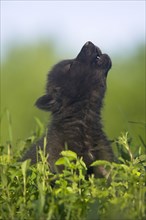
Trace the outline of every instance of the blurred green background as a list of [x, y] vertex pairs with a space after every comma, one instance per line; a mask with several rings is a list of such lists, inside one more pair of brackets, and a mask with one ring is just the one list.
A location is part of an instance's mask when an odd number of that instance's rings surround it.
[[[1, 70], [2, 70], [1, 75], [1, 120], [2, 125], [1, 138], [1, 142], [4, 143], [10, 139], [9, 131], [10, 123], [12, 126], [12, 136], [14, 144], [19, 138], [24, 140], [32, 134], [36, 126], [35, 117], [38, 117], [45, 125], [48, 122], [49, 114], [39, 110], [34, 106], [35, 100], [45, 92], [46, 77], [49, 70], [55, 63], [61, 60], [61, 56], [55, 51], [55, 43], [42, 43], [22, 46], [17, 47], [17, 46], [10, 50], [6, 58], [2, 63]], [[138, 45], [130, 54], [123, 56], [119, 54], [111, 57], [113, 63], [113, 67], [109, 73], [107, 80], [107, 91], [105, 99], [103, 111], [103, 122], [107, 135], [112, 140], [119, 136], [121, 132], [128, 131], [135, 140], [135, 144], [140, 145], [140, 135], [145, 142], [145, 110], [145, 45]], [[63, 55], [63, 57], [70, 58], [75, 58], [71, 51]], [[10, 114], [10, 118], [8, 115], [8, 110]]]

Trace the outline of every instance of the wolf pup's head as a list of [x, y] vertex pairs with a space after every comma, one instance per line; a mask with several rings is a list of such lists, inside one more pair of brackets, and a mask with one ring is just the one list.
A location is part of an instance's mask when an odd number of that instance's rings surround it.
[[46, 94], [40, 97], [36, 102], [37, 107], [43, 110], [50, 111], [54, 114], [60, 113], [66, 109], [71, 106], [77, 106], [80, 111], [80, 105], [83, 109], [83, 105], [85, 108], [86, 103], [96, 104], [99, 108], [102, 104], [102, 100], [106, 89], [106, 82], [107, 74], [110, 69], [112, 64], [110, 58], [107, 54], [103, 54], [99, 48], [89, 41], [84, 45], [79, 53], [75, 59], [66, 60], [62, 61], [55, 65], [48, 75], [48, 79], [46, 89]]

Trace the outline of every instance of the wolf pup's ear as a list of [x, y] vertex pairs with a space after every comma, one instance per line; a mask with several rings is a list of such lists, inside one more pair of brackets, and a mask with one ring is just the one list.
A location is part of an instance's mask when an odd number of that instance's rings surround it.
[[54, 102], [54, 101], [50, 95], [44, 95], [37, 99], [36, 103], [35, 101], [35, 104], [38, 108], [46, 111], [50, 111], [52, 106]]

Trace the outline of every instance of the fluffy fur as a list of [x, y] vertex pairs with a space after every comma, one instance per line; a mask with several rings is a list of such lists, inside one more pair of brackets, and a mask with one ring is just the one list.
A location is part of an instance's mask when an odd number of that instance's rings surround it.
[[[52, 115], [52, 119], [47, 132], [47, 143], [46, 150], [49, 155], [48, 160], [52, 171], [55, 172], [55, 162], [59, 157], [61, 151], [65, 149], [66, 143], [69, 150], [75, 151], [79, 157], [83, 157], [83, 159], [89, 169], [89, 172], [94, 172], [95, 174], [103, 171], [91, 170], [89, 167], [92, 162], [98, 159], [112, 161], [113, 159], [113, 152], [109, 141], [103, 131], [101, 120], [101, 110], [106, 89], [106, 81], [108, 72], [112, 65], [110, 57], [106, 54], [102, 54], [101, 50], [91, 42], [87, 42], [83, 47], [75, 59], [65, 60], [55, 65], [48, 75], [45, 95], [41, 96], [36, 102], [36, 106], [41, 109], [47, 111], [51, 111]], [[43, 148], [43, 140], [40, 140], [38, 143], [31, 147], [24, 157], [24, 159], [31, 158], [33, 164], [36, 162], [36, 146], [38, 145]]]

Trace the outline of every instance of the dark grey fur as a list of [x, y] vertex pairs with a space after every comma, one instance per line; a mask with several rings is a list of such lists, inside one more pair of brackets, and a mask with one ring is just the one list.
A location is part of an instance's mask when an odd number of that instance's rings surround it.
[[[103, 132], [101, 120], [101, 110], [106, 89], [106, 82], [107, 74], [111, 66], [111, 58], [106, 54], [102, 54], [101, 50], [92, 43], [88, 41], [82, 48], [80, 52], [75, 59], [65, 60], [55, 65], [48, 75], [46, 90], [46, 94], [39, 98], [36, 102], [36, 106], [41, 109], [52, 112], [52, 120], [49, 126], [47, 134], [47, 144], [46, 149], [49, 154], [49, 158], [48, 158], [52, 172], [55, 172], [54, 162], [59, 158], [61, 151], [65, 149], [65, 145], [66, 143], [69, 149], [76, 152], [80, 158], [82, 157], [88, 168], [92, 162], [99, 159], [104, 160], [113, 161], [113, 152], [110, 143]], [[43, 149], [43, 142], [41, 139], [40, 142], [33, 146], [26, 154], [23, 159], [31, 158], [32, 163], [36, 163], [36, 145], [40, 145]]]

